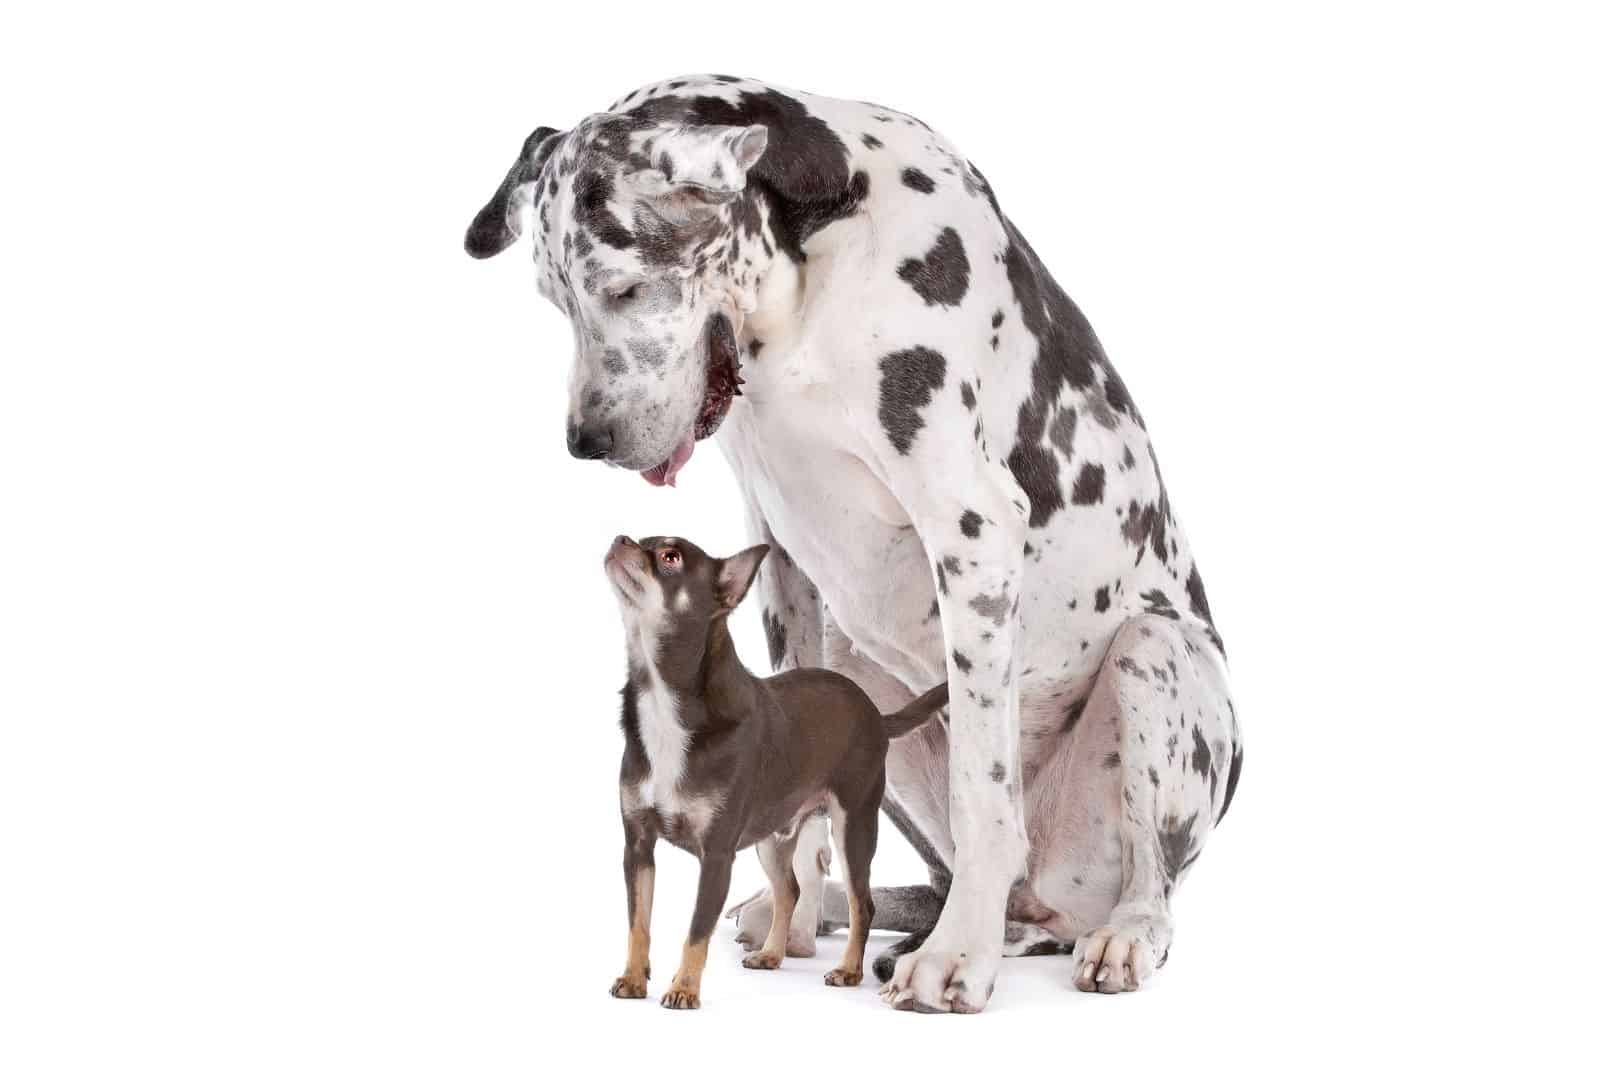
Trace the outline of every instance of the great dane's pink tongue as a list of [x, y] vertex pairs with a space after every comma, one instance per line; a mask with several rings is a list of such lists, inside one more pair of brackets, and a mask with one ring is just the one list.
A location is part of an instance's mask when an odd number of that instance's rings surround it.
[[654, 486], [675, 486], [676, 475], [689, 461], [695, 447], [695, 441], [692, 431], [677, 446], [667, 460], [656, 466], [641, 472], [644, 479]]

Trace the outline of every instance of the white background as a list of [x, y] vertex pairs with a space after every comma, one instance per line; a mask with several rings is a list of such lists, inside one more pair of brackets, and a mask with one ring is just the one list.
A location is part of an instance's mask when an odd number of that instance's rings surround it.
[[[1594, 1054], [1578, 998], [1592, 992], [1595, 714], [1593, 492], [1597, 266], [1596, 37], [1574, 6], [1381, 5], [1059, 9], [921, 5], [900, 14], [808, 3], [526, 5], [417, 17], [390, 7], [86, 7], [7, 15], [0, 56], [5, 103], [0, 457], [0, 1063], [33, 1064], [520, 1064], [583, 1061], [1118, 1062]], [[1234, 808], [1179, 897], [1171, 962], [1145, 992], [1113, 999], [1075, 993], [1060, 957], [1006, 963], [990, 1010], [978, 1018], [911, 1017], [820, 983], [843, 939], [776, 975], [744, 973], [723, 925], [696, 1015], [606, 997], [625, 947], [615, 790], [622, 638], [598, 560], [612, 534], [683, 533], [724, 554], [744, 544], [733, 484], [715, 449], [702, 449], [674, 492], [566, 455], [562, 437], [568, 328], [536, 295], [525, 246], [484, 264], [460, 253], [461, 234], [535, 124], [565, 127], [647, 80], [709, 69], [912, 111], [960, 144], [1096, 327], [1146, 416], [1228, 645], [1249, 756]], [[688, 918], [694, 863], [661, 848], [654, 992], [660, 993]], [[921, 876], [897, 838], [880, 851], [878, 882]], [[756, 610], [736, 622], [747, 663], [764, 663]], [[760, 885], [754, 860], [740, 859], [735, 896]]]

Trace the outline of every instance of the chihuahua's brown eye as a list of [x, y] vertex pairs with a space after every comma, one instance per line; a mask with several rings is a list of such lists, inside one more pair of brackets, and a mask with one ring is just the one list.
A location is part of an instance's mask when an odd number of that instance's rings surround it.
[[663, 564], [670, 567], [678, 567], [681, 563], [681, 555], [677, 549], [665, 549], [660, 552], [659, 557]]

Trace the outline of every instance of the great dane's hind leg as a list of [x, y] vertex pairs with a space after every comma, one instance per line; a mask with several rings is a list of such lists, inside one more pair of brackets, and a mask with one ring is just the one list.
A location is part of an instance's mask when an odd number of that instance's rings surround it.
[[[799, 898], [793, 910], [787, 937], [786, 957], [810, 957], [816, 954], [816, 935], [831, 933], [848, 923], [847, 901], [842, 883], [823, 880], [831, 865], [828, 823], [820, 810], [803, 821], [792, 851], [792, 872], [799, 887]], [[748, 949], [765, 944], [772, 923], [773, 899], [770, 889], [764, 888], [730, 908], [725, 917], [735, 921], [737, 942]]]
[[1076, 939], [1071, 977], [1079, 990], [1115, 993], [1138, 989], [1165, 960], [1172, 940], [1171, 895], [1187, 873], [1230, 800], [1243, 757], [1222, 661], [1203, 630], [1154, 615], [1130, 620], [1116, 634], [1089, 700], [1086, 717], [1110, 716], [1118, 725], [1121, 778], [1120, 819], [1122, 882], [1118, 900], [1105, 924]]

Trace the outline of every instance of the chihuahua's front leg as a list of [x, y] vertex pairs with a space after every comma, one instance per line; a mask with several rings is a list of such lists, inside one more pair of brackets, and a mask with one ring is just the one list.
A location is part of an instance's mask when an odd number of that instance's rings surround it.
[[700, 982], [707, 955], [707, 943], [727, 896], [734, 855], [732, 847], [709, 849], [702, 855], [696, 903], [679, 968], [661, 1002], [665, 1007], [677, 1009], [694, 1009], [699, 1007]]
[[626, 885], [629, 922], [628, 956], [624, 974], [613, 983], [611, 993], [615, 998], [645, 998], [650, 971], [649, 958], [650, 929], [655, 873], [654, 858], [655, 832], [634, 819], [624, 816], [625, 842], [623, 864]]

